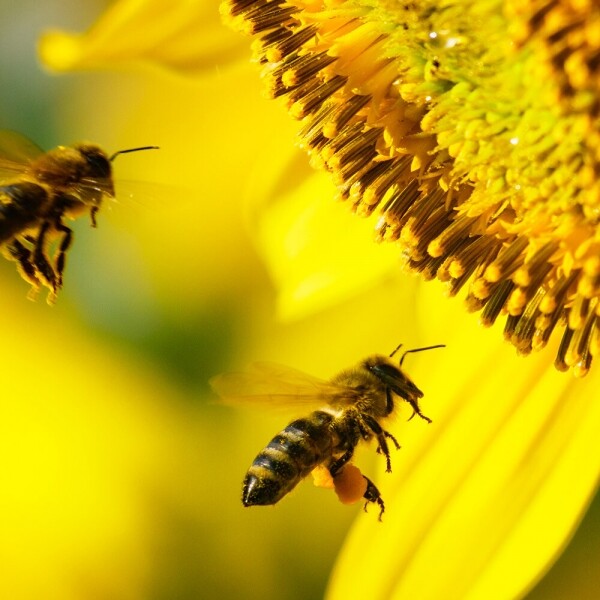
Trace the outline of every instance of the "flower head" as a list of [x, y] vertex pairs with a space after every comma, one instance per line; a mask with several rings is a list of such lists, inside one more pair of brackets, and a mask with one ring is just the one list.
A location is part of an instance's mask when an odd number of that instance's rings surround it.
[[561, 371], [572, 367], [577, 375], [585, 375], [600, 347], [600, 335], [597, 324], [600, 290], [600, 232], [598, 225], [600, 202], [600, 137], [598, 133], [597, 57], [600, 41], [596, 34], [600, 10], [582, 2], [515, 3], [458, 1], [409, 3], [357, 0], [290, 1], [228, 0], [221, 9], [229, 24], [257, 36], [253, 49], [262, 65], [269, 95], [284, 98], [290, 114], [302, 121], [301, 140], [315, 164], [331, 172], [341, 195], [360, 214], [378, 213], [377, 237], [400, 242], [408, 268], [446, 282], [450, 296], [467, 286], [467, 308], [481, 312], [481, 321], [489, 326], [502, 314], [506, 315], [504, 335], [523, 355], [546, 346], [554, 329], [562, 330], [562, 341], [554, 363]]

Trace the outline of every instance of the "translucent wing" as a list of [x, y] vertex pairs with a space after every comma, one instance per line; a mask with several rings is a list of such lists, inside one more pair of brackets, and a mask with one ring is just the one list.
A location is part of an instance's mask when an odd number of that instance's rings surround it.
[[357, 396], [357, 392], [352, 388], [331, 383], [286, 366], [273, 363], [260, 362], [253, 364], [248, 372], [222, 374], [211, 379], [210, 383], [214, 391], [227, 403], [250, 403], [262, 405], [275, 404], [291, 408], [298, 407], [314, 406], [351, 401]]
[[9, 130], [0, 130], [0, 178], [9, 178], [25, 171], [31, 160], [36, 158], [43, 154], [43, 150], [22, 134]]

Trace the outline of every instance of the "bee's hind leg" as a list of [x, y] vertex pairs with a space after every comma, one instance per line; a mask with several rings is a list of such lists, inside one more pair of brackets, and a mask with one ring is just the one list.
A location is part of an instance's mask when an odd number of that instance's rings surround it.
[[348, 448], [345, 453], [329, 463], [328, 469], [332, 477], [335, 477], [341, 470], [351, 459], [353, 455], [360, 438], [361, 433], [360, 427], [355, 431], [353, 431], [347, 443]]
[[23, 278], [32, 285], [32, 287], [28, 297], [33, 300], [37, 294], [41, 283], [38, 278], [32, 260], [32, 252], [18, 240], [15, 239], [12, 243], [7, 246], [7, 250], [11, 259], [17, 262], [17, 267], [19, 272]]
[[332, 477], [338, 475], [341, 470], [349, 461], [352, 457], [354, 453], [354, 446], [348, 450], [341, 456], [330, 463], [329, 467], [329, 471]]
[[364, 507], [364, 511], [367, 512], [367, 507], [369, 503], [377, 503], [380, 508], [380, 512], [378, 517], [379, 521], [382, 521], [382, 516], [385, 510], [385, 506], [382, 498], [380, 493], [378, 489], [375, 485], [370, 479], [363, 475], [363, 477], [367, 483], [367, 487], [365, 492], [363, 496], [366, 501]]

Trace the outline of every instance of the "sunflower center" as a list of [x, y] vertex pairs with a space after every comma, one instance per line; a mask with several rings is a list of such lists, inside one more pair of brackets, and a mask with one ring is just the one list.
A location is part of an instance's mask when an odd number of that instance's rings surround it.
[[506, 316], [505, 336], [523, 355], [546, 346], [554, 329], [564, 330], [555, 365], [585, 376], [600, 347], [598, 324], [600, 288], [600, 138], [599, 131], [600, 11], [593, 3], [571, 0], [536, 2], [458, 0], [411, 2], [359, 0], [229, 0], [221, 6], [224, 17], [232, 26], [256, 36], [254, 51], [263, 68], [269, 95], [283, 98], [291, 115], [302, 122], [300, 140], [316, 166], [330, 170], [342, 197], [358, 214], [378, 213], [377, 238], [399, 242], [409, 268], [446, 282], [450, 296], [466, 287], [468, 309], [481, 312], [483, 324], [490, 325], [501, 315]]

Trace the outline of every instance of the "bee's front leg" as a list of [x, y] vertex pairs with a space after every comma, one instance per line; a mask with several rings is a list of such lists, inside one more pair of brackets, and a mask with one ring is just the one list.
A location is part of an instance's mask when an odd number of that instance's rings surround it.
[[91, 224], [92, 227], [95, 228], [97, 227], [97, 221], [96, 216], [98, 212], [99, 208], [100, 207], [96, 205], [91, 208], [90, 212]]

